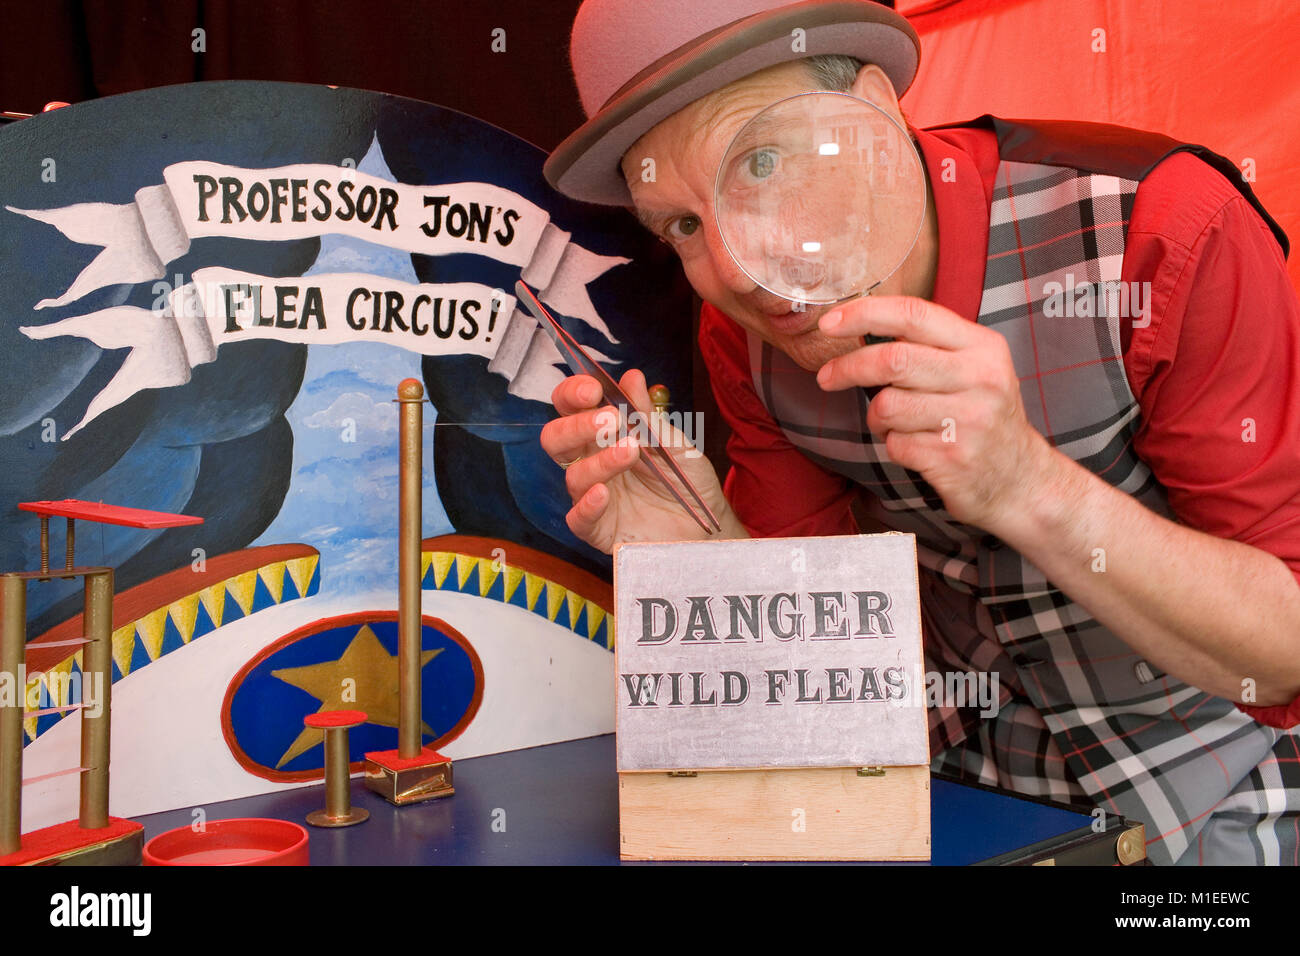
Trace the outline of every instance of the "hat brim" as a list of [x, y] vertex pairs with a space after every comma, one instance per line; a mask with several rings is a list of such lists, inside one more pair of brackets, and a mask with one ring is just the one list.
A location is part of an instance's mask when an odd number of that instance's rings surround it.
[[[690, 103], [734, 81], [771, 66], [811, 56], [829, 54], [847, 55], [880, 66], [900, 96], [910, 86], [919, 64], [920, 42], [907, 20], [888, 8], [859, 0], [802, 3], [742, 19], [674, 51], [640, 73], [553, 151], [543, 167], [545, 177], [556, 190], [573, 198], [597, 204], [628, 206], [632, 201], [619, 165], [624, 152], [648, 130]], [[805, 31], [797, 52], [793, 41], [795, 28]]]

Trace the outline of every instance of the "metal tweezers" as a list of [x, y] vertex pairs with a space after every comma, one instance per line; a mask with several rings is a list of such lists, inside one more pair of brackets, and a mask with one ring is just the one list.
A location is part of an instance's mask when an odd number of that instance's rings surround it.
[[[623, 427], [627, 424], [626, 413], [636, 405], [617, 383], [556, 320], [527, 285], [520, 280], [515, 287], [519, 302], [533, 315], [552, 340], [560, 354], [574, 373], [594, 377], [601, 387], [605, 401], [614, 408]], [[668, 489], [673, 496], [708, 535], [721, 531], [721, 524], [669, 452], [660, 444], [657, 434], [651, 429], [652, 439], [648, 447], [643, 446], [642, 460]], [[674, 474], [702, 511], [703, 518], [677, 489], [656, 459], [656, 456]]]

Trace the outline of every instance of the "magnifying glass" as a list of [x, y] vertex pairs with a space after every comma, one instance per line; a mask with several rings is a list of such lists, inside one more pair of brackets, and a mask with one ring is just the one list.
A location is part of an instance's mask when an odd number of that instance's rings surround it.
[[833, 304], [866, 294], [895, 272], [908, 257], [919, 236], [925, 212], [926, 182], [922, 163], [905, 128], [874, 104], [846, 93], [811, 92], [784, 99], [759, 112], [736, 134], [721, 162], [715, 182], [715, 214], [721, 237], [734, 262], [759, 286], [789, 301], [812, 305]]

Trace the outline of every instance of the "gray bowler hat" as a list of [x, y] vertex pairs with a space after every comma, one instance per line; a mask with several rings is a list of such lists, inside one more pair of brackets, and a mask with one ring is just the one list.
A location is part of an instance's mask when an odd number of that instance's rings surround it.
[[915, 77], [920, 55], [920, 40], [906, 20], [891, 9], [868, 0], [610, 0], [585, 0], [575, 19], [570, 48], [572, 66], [587, 121], [555, 149], [543, 167], [547, 181], [560, 192], [577, 199], [607, 205], [632, 204], [619, 164], [624, 152], [649, 129], [697, 99], [763, 68], [809, 56], [829, 54], [847, 55], [880, 66], [901, 96]]

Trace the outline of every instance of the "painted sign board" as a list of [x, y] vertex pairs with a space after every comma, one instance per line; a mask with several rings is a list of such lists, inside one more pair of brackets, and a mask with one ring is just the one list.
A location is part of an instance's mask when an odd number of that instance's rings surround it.
[[[156, 88], [79, 103], [0, 127], [0, 571], [39, 567], [41, 522], [18, 503], [77, 500], [200, 517], [203, 524], [118, 523], [77, 530], [77, 559], [114, 568], [110, 812], [124, 816], [202, 805], [321, 781], [325, 746], [303, 719], [324, 709], [361, 709], [371, 718], [349, 734], [352, 762], [398, 743], [390, 712], [397, 693], [391, 620], [397, 597], [398, 381], [417, 377], [426, 389], [421, 585], [427, 625], [422, 632], [425, 742], [453, 760], [599, 734], [613, 730], [610, 560], [568, 531], [566, 478], [537, 441], [565, 363], [509, 291], [524, 278], [571, 333], [617, 376], [636, 366], [672, 392], [676, 414], [689, 412], [692, 295], [674, 255], [625, 212], [563, 198], [542, 177], [545, 152], [470, 115], [378, 92], [302, 84], [223, 81]], [[28, 832], [77, 816], [80, 718], [100, 696], [81, 670], [81, 581], [55, 578], [29, 590], [25, 670], [0, 706], [22, 705], [24, 790], [21, 827]], [[57, 521], [53, 543], [62, 558], [64, 521]]]
[[927, 765], [929, 759], [915, 543], [912, 535], [892, 534], [622, 545], [615, 554], [617, 759], [618, 771], [895, 766]]

